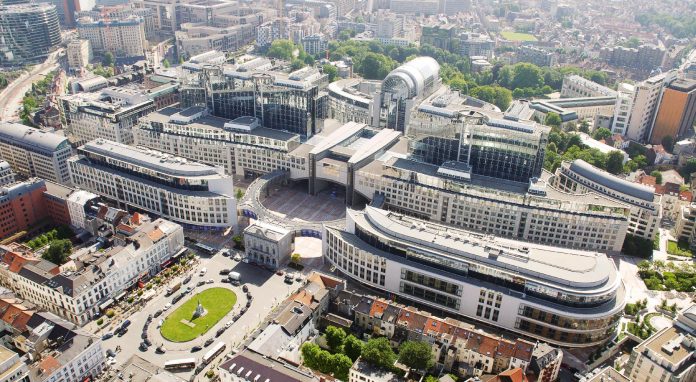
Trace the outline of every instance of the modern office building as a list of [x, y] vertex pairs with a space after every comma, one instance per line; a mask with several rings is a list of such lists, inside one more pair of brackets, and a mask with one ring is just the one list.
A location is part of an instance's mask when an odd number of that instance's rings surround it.
[[262, 127], [258, 119], [250, 117], [240, 117], [233, 120], [210, 116], [204, 108], [198, 107], [183, 109], [168, 107], [152, 113], [142, 119], [140, 124], [134, 127], [135, 144], [174, 155], [178, 155], [199, 162], [221, 167], [230, 175], [264, 174], [286, 166], [286, 159], [289, 152], [300, 146], [300, 135]]
[[192, 229], [225, 229], [236, 226], [237, 222], [236, 202], [232, 177], [225, 174], [222, 168], [189, 161], [185, 159], [160, 152], [142, 148], [138, 148], [106, 140], [97, 139], [80, 147], [76, 156], [70, 158], [68, 162], [72, 181], [76, 186], [110, 199], [128, 207], [145, 211], [172, 220]]
[[19, 65], [25, 62], [41, 61], [47, 57], [49, 53], [56, 49], [61, 42], [61, 31], [55, 6], [44, 3], [31, 4], [26, 3], [8, 5], [0, 5], [0, 65]]
[[93, 56], [92, 48], [89, 40], [77, 39], [69, 42], [67, 46], [67, 55], [69, 68], [76, 71], [86, 67], [92, 61]]
[[64, 129], [66, 135], [74, 145], [80, 145], [95, 139], [100, 138], [126, 144], [133, 144], [133, 127], [138, 124], [139, 119], [155, 110], [155, 103], [147, 93], [130, 88], [109, 87], [96, 92], [88, 93], [80, 93], [61, 97], [59, 102], [62, 118], [65, 122]]
[[307, 54], [314, 55], [322, 55], [326, 53], [328, 46], [328, 39], [323, 34], [319, 33], [308, 36], [302, 37], [302, 45], [303, 49]]
[[63, 184], [70, 184], [70, 178], [67, 166], [67, 160], [72, 154], [72, 150], [66, 137], [57, 134], [36, 129], [20, 124], [4, 122], [0, 122], [0, 158], [8, 162], [17, 174], [27, 177], [37, 177]]
[[5, 239], [19, 232], [24, 231], [30, 232], [35, 230], [48, 223], [48, 212], [43, 198], [43, 194], [46, 189], [45, 182], [41, 179], [33, 178], [26, 181], [13, 183], [0, 187], [0, 239]]
[[692, 304], [678, 315], [672, 326], [666, 327], [658, 331], [633, 348], [628, 362], [625, 369], [628, 377], [635, 382], [646, 382], [659, 381], [682, 382], [692, 381], [696, 379], [696, 336], [696, 306]]
[[696, 80], [682, 79], [676, 79], [666, 86], [657, 113], [651, 135], [650, 141], [654, 144], [661, 144], [662, 139], [667, 136], [671, 137], [676, 141], [678, 137], [689, 135], [694, 131], [694, 123], [696, 119]]
[[402, 298], [456, 315], [460, 315], [551, 343], [569, 347], [585, 347], [604, 342], [613, 336], [625, 304], [625, 290], [620, 274], [610, 259], [602, 253], [539, 245], [475, 233], [367, 206], [364, 211], [348, 210], [345, 230], [328, 226], [324, 228], [322, 252], [326, 260], [340, 272], [365, 285], [398, 295]]
[[350, 121], [372, 125], [375, 112], [374, 108], [375, 104], [373, 101], [374, 97], [379, 95], [381, 85], [381, 81], [375, 81], [365, 80], [358, 78], [347, 78], [337, 80], [329, 84], [327, 88], [328, 94], [328, 117], [346, 123]]
[[599, 169], [580, 159], [569, 162], [563, 162], [556, 172], [551, 184], [562, 191], [579, 194], [585, 194], [592, 191], [602, 194], [620, 203], [625, 203], [631, 206], [631, 214], [628, 227], [628, 233], [644, 238], [653, 240], [659, 229], [659, 224], [662, 217], [661, 198], [652, 187], [624, 180], [603, 170]]
[[181, 30], [175, 32], [177, 46], [180, 54], [184, 54], [188, 57], [207, 52], [211, 50], [217, 50], [229, 52], [236, 51], [253, 41], [257, 37], [256, 24], [244, 24], [224, 26], [217, 26], [204, 23], [186, 23], [181, 25]]
[[420, 45], [429, 45], [452, 52], [456, 52], [460, 50], [459, 39], [459, 28], [453, 24], [438, 24], [431, 25], [422, 25], [421, 30]]
[[213, 115], [229, 119], [250, 116], [258, 118], [262, 126], [277, 130], [285, 130], [308, 138], [318, 132], [318, 121], [326, 117], [326, 95], [322, 91], [328, 83], [328, 75], [313, 67], [306, 67], [292, 72], [287, 63], [278, 62], [272, 63], [270, 59], [258, 57], [245, 60], [240, 59], [235, 65], [222, 65], [205, 68], [200, 75], [197, 83], [186, 84], [181, 89], [181, 101], [183, 107], [199, 105], [202, 98]]
[[566, 98], [591, 97], [616, 96], [616, 91], [613, 90], [605, 86], [601, 85], [577, 75], [564, 76], [561, 92], [561, 97]]
[[407, 130], [410, 114], [417, 102], [433, 93], [441, 84], [439, 76], [439, 65], [436, 60], [430, 57], [417, 57], [390, 72], [384, 80], [381, 87], [380, 102], [379, 126], [402, 132]]
[[99, 52], [101, 53], [110, 52], [118, 57], [144, 57], [148, 46], [145, 34], [145, 25], [144, 20], [140, 17], [135, 15], [131, 15], [120, 19], [95, 19], [88, 17], [84, 17], [78, 20], [76, 26], [80, 39], [84, 39], [89, 41], [94, 52]]

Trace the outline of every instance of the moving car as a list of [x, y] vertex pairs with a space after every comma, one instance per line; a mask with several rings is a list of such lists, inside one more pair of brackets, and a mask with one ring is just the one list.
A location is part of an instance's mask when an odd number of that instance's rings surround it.
[[190, 351], [193, 353], [193, 352], [197, 352], [203, 349], [202, 348], [201, 346], [193, 346]]
[[103, 341], [107, 340], [113, 337], [113, 334], [111, 333], [107, 333], [102, 336], [102, 341]]

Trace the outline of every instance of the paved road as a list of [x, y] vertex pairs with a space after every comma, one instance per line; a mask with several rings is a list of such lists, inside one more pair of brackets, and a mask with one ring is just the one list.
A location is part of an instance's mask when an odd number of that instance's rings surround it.
[[[103, 342], [104, 349], [114, 349], [119, 345], [122, 350], [117, 354], [115, 367], [121, 366], [133, 353], [161, 367], [168, 360], [195, 357], [199, 362], [209, 347], [195, 353], [190, 353], [190, 348], [196, 345], [202, 346], [207, 339], [215, 336], [217, 330], [227, 322], [246, 302], [246, 298], [240, 287], [235, 287], [219, 281], [224, 277], [219, 275], [220, 269], [229, 268], [242, 274], [242, 282], [246, 283], [254, 298], [248, 311], [226, 330], [213, 344], [223, 340], [228, 346], [224, 354], [238, 346], [248, 334], [261, 324], [271, 310], [282, 302], [291, 292], [295, 292], [300, 284], [286, 285], [282, 277], [253, 265], [235, 262], [231, 259], [218, 254], [210, 258], [203, 258], [193, 271], [193, 278], [186, 286], [195, 286], [199, 280], [214, 279], [215, 283], [195, 288], [192, 294], [207, 287], [222, 286], [233, 289], [238, 294], [238, 302], [234, 309], [204, 335], [197, 339], [184, 344], [172, 343], [163, 339], [156, 328], [157, 322], [188, 299], [183, 299], [158, 318], [154, 319], [148, 331], [149, 338], [153, 345], [147, 352], [139, 352], [138, 345], [141, 341], [141, 334], [147, 315], [153, 313], [171, 301], [171, 297], [164, 297], [164, 290], [148, 303], [143, 310], [128, 317], [132, 323], [127, 334], [122, 337], [114, 337]], [[154, 352], [156, 346], [163, 343], [167, 352], [161, 355]], [[190, 378], [192, 371], [177, 374], [186, 379]], [[199, 276], [199, 272], [204, 266], [208, 272], [203, 276]], [[201, 372], [197, 380], [207, 380]], [[209, 366], [216, 366], [221, 356]]]
[[50, 55], [44, 63], [32, 67], [29, 73], [23, 74], [4, 89], [0, 94], [0, 120], [5, 121], [18, 121], [19, 119], [17, 112], [24, 94], [31, 88], [32, 83], [38, 81], [51, 71], [56, 70], [59, 66], [57, 62], [63, 50], [60, 49]]

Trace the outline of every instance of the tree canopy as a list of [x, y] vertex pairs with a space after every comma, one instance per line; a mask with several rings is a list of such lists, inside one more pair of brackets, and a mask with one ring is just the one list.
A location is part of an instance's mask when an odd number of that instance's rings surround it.
[[409, 367], [409, 368], [424, 371], [430, 370], [434, 364], [432, 349], [429, 343], [421, 341], [404, 341], [399, 348], [399, 353], [398, 358], [399, 362]]
[[390, 369], [397, 358], [396, 355], [392, 349], [388, 339], [384, 337], [370, 339], [363, 347], [361, 355], [363, 360], [375, 366]]

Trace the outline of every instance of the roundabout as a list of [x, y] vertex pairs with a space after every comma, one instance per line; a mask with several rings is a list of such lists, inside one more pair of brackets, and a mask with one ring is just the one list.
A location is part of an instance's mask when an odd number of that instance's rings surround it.
[[237, 296], [232, 290], [222, 287], [214, 287], [202, 291], [196, 294], [175, 310], [166, 317], [160, 329], [160, 333], [164, 339], [173, 342], [187, 342], [195, 339], [209, 331], [224, 317], [232, 310], [237, 300]]

